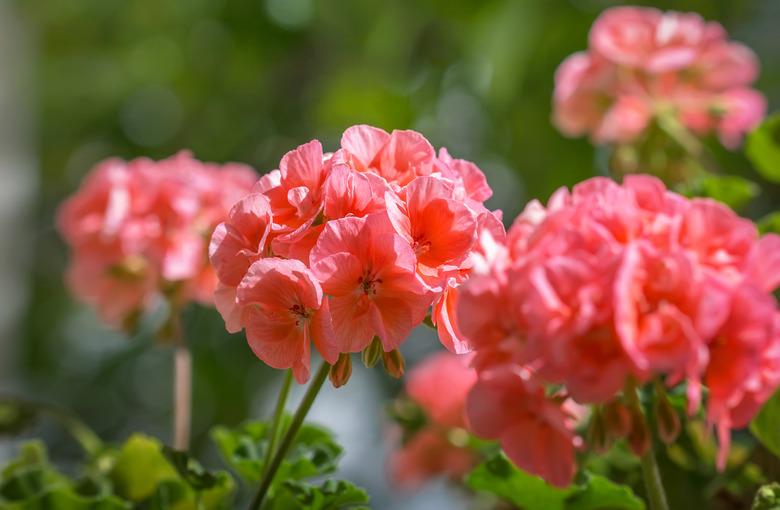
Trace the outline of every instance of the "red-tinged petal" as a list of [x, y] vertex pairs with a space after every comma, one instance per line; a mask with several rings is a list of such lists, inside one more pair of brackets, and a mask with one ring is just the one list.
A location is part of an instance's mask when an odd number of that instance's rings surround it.
[[354, 293], [343, 296], [333, 297], [330, 301], [330, 308], [337, 347], [340, 352], [359, 352], [369, 345], [375, 334], [370, 320], [369, 303], [365, 296]]
[[512, 427], [504, 431], [501, 437], [502, 448], [509, 458], [520, 468], [531, 473], [539, 476], [552, 485], [562, 488], [568, 487], [571, 483], [576, 470], [572, 438], [559, 432], [546, 424], [529, 417], [528, 421], [518, 422]]
[[312, 314], [310, 325], [311, 336], [317, 350], [320, 354], [329, 364], [335, 364], [341, 351], [338, 346], [330, 312], [329, 298], [323, 300], [321, 308]]
[[359, 260], [353, 254], [341, 252], [328, 256], [312, 265], [312, 271], [317, 278], [321, 283], [325, 293], [335, 296], [341, 296], [351, 294], [357, 292], [363, 273], [363, 266]]
[[457, 307], [459, 291], [457, 287], [448, 285], [439, 299], [433, 308], [432, 315], [433, 322], [437, 329], [439, 339], [444, 346], [451, 352], [457, 354], [465, 354], [470, 352], [473, 348], [471, 344], [465, 336], [461, 332], [457, 322]]
[[284, 155], [280, 163], [281, 180], [287, 188], [292, 188], [300, 186], [313, 190], [318, 190], [324, 180], [323, 159], [323, 154], [322, 147], [319, 141], [313, 140], [300, 146]]
[[379, 152], [389, 139], [390, 135], [382, 129], [366, 125], [356, 125], [347, 129], [342, 136], [341, 143], [341, 147], [351, 154], [357, 170], [362, 171], [367, 170]]
[[268, 365], [274, 368], [281, 369], [292, 368], [297, 365], [299, 366], [306, 351], [306, 340], [303, 328], [297, 326], [291, 315], [285, 312], [268, 312], [258, 305], [251, 305], [244, 308], [242, 316], [242, 321], [245, 326], [248, 343], [255, 354]]
[[373, 166], [377, 169], [378, 173], [390, 182], [394, 182], [402, 186], [408, 184], [416, 177], [430, 174], [433, 168], [433, 163], [435, 156], [435, 151], [426, 138], [419, 133], [409, 130], [395, 130], [377, 155]]
[[302, 305], [308, 308], [318, 309], [322, 301], [322, 289], [308, 268], [301, 261], [276, 258], [267, 258], [256, 261], [252, 264], [237, 290], [238, 301], [242, 304], [256, 303], [273, 310], [287, 310], [296, 305]]
[[310, 260], [312, 268], [316, 266], [320, 260], [337, 253], [351, 253], [362, 261], [367, 249], [366, 244], [370, 242], [370, 238], [364, 232], [366, 228], [366, 218], [347, 217], [328, 222], [311, 252]]
[[242, 308], [238, 305], [236, 295], [236, 288], [218, 283], [214, 295], [214, 299], [215, 307], [221, 315], [225, 323], [226, 328], [229, 333], [238, 333], [243, 327], [241, 322]]

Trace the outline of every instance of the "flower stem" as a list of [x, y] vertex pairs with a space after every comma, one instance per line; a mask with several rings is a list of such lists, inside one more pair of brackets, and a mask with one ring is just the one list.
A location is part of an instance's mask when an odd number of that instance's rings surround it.
[[327, 362], [323, 361], [312, 381], [296, 411], [289, 428], [286, 432], [278, 449], [274, 454], [272, 459], [265, 472], [259, 488], [249, 507], [250, 510], [258, 510], [261, 506], [265, 497], [282, 462], [287, 452], [291, 446], [307, 415], [313, 403], [327, 378], [328, 374], [330, 370], [330, 366]]
[[641, 466], [650, 509], [653, 510], [668, 510], [669, 508], [654, 451], [652, 445], [645, 454], [640, 459]]
[[[640, 457], [640, 463], [641, 467], [650, 510], [669, 510], [669, 506], [667, 500], [653, 446], [654, 441], [651, 433], [650, 445], [646, 452]], [[637, 391], [636, 384], [632, 379], [627, 383], [624, 393], [628, 401], [629, 405], [637, 411], [634, 416], [643, 416], [642, 407]]]
[[186, 451], [189, 447], [191, 414], [192, 361], [190, 352], [185, 342], [178, 342], [174, 348], [174, 413], [173, 436], [173, 445], [176, 450]]
[[292, 370], [287, 370], [283, 381], [274, 412], [271, 425], [269, 429], [268, 446], [264, 461], [265, 471], [267, 472], [274, 454], [281, 430], [281, 424], [285, 406], [292, 382]]

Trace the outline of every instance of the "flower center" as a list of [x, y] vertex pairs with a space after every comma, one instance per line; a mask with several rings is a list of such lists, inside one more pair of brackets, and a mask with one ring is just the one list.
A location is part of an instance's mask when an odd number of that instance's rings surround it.
[[291, 314], [295, 320], [297, 326], [301, 326], [309, 319], [311, 314], [310, 311], [303, 306], [299, 304], [294, 304], [289, 310]]
[[377, 294], [377, 285], [382, 283], [382, 279], [378, 278], [374, 275], [371, 275], [368, 271], [358, 279], [358, 283], [360, 286], [364, 294], [368, 296], [373, 296]]

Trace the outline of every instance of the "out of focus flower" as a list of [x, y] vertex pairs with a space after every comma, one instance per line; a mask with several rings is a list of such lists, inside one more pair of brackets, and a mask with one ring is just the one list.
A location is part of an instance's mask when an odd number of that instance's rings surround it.
[[[564, 473], [570, 473], [569, 457], [552, 450], [547, 459], [558, 459], [563, 465], [535, 464], [542, 456], [511, 446], [511, 433], [488, 427], [499, 423], [498, 417], [510, 412], [501, 397], [504, 391], [528, 392], [528, 386], [557, 385], [578, 403], [611, 403], [631, 380], [641, 383], [662, 377], [669, 386], [686, 381], [690, 412], [699, 408], [702, 381], [709, 389], [707, 417], [718, 428], [721, 445], [720, 466], [724, 463], [730, 429], [744, 427], [780, 383], [778, 306], [771, 292], [780, 284], [780, 236], [759, 237], [755, 225], [710, 199], [688, 199], [666, 190], [660, 180], [646, 176], [628, 176], [621, 185], [605, 178], [595, 178], [554, 194], [546, 208], [531, 202], [509, 231], [503, 248], [488, 236], [481, 241], [486, 253], [493, 253], [493, 264], [478, 265], [479, 271], [458, 288], [457, 326], [475, 350], [474, 365], [482, 378], [496, 377], [503, 383], [479, 384], [480, 392], [468, 410], [475, 432], [507, 443], [506, 452], [519, 465], [556, 483], [564, 482]], [[510, 421], [519, 421], [529, 415], [518, 412]], [[490, 401], [491, 390], [498, 394]]]
[[151, 305], [156, 297], [162, 295], [176, 308], [192, 300], [212, 304], [217, 279], [208, 261], [208, 240], [216, 225], [225, 219], [232, 204], [249, 191], [256, 180], [254, 172], [246, 166], [235, 164], [220, 166], [198, 162], [186, 151], [159, 162], [139, 158], [129, 162], [114, 159], [101, 163], [90, 172], [78, 192], [65, 201], [58, 212], [58, 228], [71, 249], [72, 256], [66, 279], [75, 295], [96, 308], [104, 321], [115, 326], [129, 326], [138, 315]]
[[468, 435], [465, 430], [465, 411], [466, 397], [476, 381], [476, 372], [468, 366], [468, 357], [459, 356], [446, 352], [440, 352], [425, 359], [409, 372], [405, 389], [409, 400], [422, 411], [424, 422], [420, 428], [408, 431], [402, 445], [391, 454], [389, 468], [392, 479], [399, 486], [412, 489], [435, 477], [444, 475], [457, 480], [471, 469], [479, 458], [468, 446]]
[[757, 125], [765, 114], [766, 102], [762, 95], [750, 87], [758, 74], [758, 60], [749, 48], [728, 40], [725, 30], [718, 23], [705, 21], [695, 13], [662, 12], [653, 8], [635, 7], [616, 7], [606, 10], [594, 23], [590, 32], [588, 52], [573, 54], [561, 64], [555, 76], [554, 122], [563, 133], [570, 136], [589, 135], [595, 143], [622, 144], [637, 141], [655, 121], [662, 128], [678, 124], [699, 135], [716, 133], [725, 146], [734, 147], [739, 144], [743, 134]]

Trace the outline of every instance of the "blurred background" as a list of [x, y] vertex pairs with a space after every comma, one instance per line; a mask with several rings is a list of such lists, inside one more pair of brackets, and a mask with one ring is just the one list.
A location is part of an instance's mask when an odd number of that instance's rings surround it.
[[[0, 5], [0, 317], [0, 389], [71, 407], [106, 439], [119, 441], [136, 429], [169, 440], [171, 351], [155, 346], [149, 333], [130, 338], [104, 328], [91, 311], [70, 299], [61, 280], [68, 256], [52, 225], [56, 207], [96, 162], [109, 156], [162, 158], [188, 147], [201, 160], [246, 162], [262, 173], [275, 168], [285, 151], [315, 137], [334, 148], [344, 128], [359, 123], [420, 130], [438, 147], [447, 146], [453, 155], [478, 162], [496, 193], [488, 205], [503, 209], [509, 222], [532, 196], [546, 199], [553, 190], [597, 174], [604, 165], [588, 141], [564, 139], [549, 123], [554, 69], [568, 55], [586, 47], [588, 28], [601, 10], [619, 3], [602, 0], [137, 0], [23, 1], [1, 0]], [[241, 335], [228, 336], [216, 311], [192, 308], [186, 317], [195, 359], [194, 448], [209, 466], [221, 465], [207, 435], [213, 423], [232, 425], [269, 414], [281, 376], [252, 355]], [[312, 418], [333, 428], [347, 451], [341, 474], [368, 489], [376, 509], [460, 508], [465, 504], [442, 483], [401, 497], [386, 483], [383, 405], [401, 386], [378, 370], [359, 369], [346, 389], [327, 389], [315, 405]], [[655, 7], [693, 10], [724, 24], [732, 38], [752, 46], [764, 66], [756, 87], [767, 95], [771, 112], [780, 108], [780, 41], [777, 34], [780, 5], [776, 0], [650, 1]], [[762, 184], [762, 194], [743, 214], [756, 217], [778, 206], [780, 192], [753, 172], [741, 154], [714, 149], [722, 166]], [[45, 436], [54, 458], [66, 464], [79, 453], [75, 445], [55, 427], [43, 425], [31, 433]], [[417, 331], [403, 349], [409, 363], [440, 347], [429, 331]], [[0, 441], [0, 460], [9, 456], [12, 443]]]

